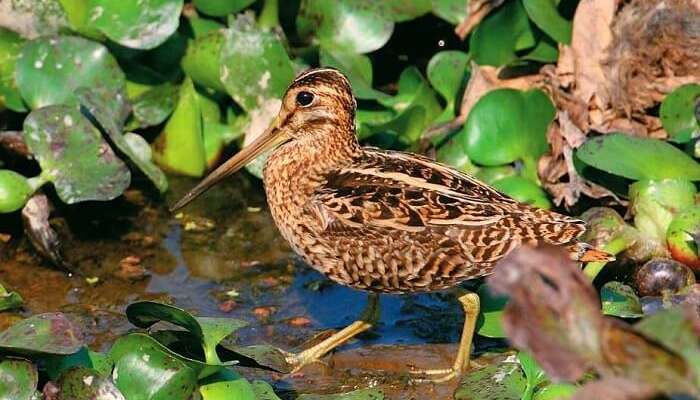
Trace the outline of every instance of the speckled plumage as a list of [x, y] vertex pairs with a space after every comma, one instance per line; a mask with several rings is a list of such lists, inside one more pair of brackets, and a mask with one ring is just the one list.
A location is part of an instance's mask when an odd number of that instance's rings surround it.
[[[332, 280], [341, 284], [364, 290], [393, 293], [433, 291], [448, 288], [460, 282], [489, 274], [500, 259], [520, 244], [541, 242], [569, 246], [575, 258], [594, 259], [607, 257], [604, 253], [588, 249], [574, 240], [585, 230], [583, 221], [519, 203], [461, 172], [418, 155], [359, 146], [355, 133], [354, 119], [356, 104], [347, 79], [338, 71], [326, 68], [305, 72], [294, 81], [285, 95], [279, 119], [280, 129], [287, 129], [287, 140], [273, 151], [264, 168], [264, 183], [272, 216], [285, 239], [311, 265]], [[316, 104], [303, 108], [295, 103], [296, 94], [303, 90], [314, 93]]]

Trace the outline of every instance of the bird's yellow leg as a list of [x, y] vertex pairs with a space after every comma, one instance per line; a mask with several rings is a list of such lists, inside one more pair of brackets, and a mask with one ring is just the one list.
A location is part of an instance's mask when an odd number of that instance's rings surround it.
[[345, 343], [355, 336], [371, 328], [377, 321], [379, 317], [379, 299], [377, 293], [370, 293], [368, 297], [368, 304], [360, 319], [334, 334], [330, 337], [315, 345], [299, 353], [288, 356], [287, 360], [293, 367], [293, 372], [297, 371], [304, 366], [316, 361], [335, 348]]
[[480, 308], [480, 302], [477, 294], [461, 288], [456, 288], [458, 301], [462, 304], [465, 314], [465, 318], [461, 337], [456, 357], [452, 367], [445, 369], [436, 369], [426, 370], [416, 369], [411, 371], [412, 374], [427, 376], [426, 380], [437, 382], [444, 382], [460, 376], [464, 370], [468, 368], [470, 360], [470, 354], [475, 327]]

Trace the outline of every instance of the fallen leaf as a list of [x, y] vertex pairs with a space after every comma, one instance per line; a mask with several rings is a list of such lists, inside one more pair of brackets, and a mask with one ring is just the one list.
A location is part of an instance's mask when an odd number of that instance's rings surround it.
[[57, 232], [49, 225], [49, 218], [51, 207], [49, 200], [44, 194], [34, 194], [28, 201], [22, 210], [22, 217], [25, 233], [36, 250], [57, 267], [67, 271], [71, 271], [70, 265], [64, 260], [61, 249], [61, 245]]
[[118, 278], [130, 281], [137, 281], [145, 279], [149, 274], [145, 267], [141, 263], [141, 258], [136, 256], [131, 255], [124, 258], [119, 262], [119, 269], [113, 274]]

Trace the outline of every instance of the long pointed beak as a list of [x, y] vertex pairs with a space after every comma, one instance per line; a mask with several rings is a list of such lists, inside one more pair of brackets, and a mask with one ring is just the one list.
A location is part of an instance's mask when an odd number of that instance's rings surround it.
[[279, 122], [280, 120], [279, 115], [272, 123], [269, 128], [251, 143], [213, 171], [197, 185], [171, 207], [169, 211], [175, 211], [185, 206], [210, 188], [230, 175], [236, 172], [263, 152], [276, 146], [285, 140], [285, 136], [279, 128]]

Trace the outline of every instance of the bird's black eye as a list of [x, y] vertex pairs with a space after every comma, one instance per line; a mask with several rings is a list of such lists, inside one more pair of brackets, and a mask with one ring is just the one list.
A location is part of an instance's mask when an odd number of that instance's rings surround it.
[[312, 103], [314, 99], [314, 95], [311, 93], [307, 91], [302, 91], [298, 93], [296, 97], [296, 101], [300, 106], [304, 107], [308, 106]]

